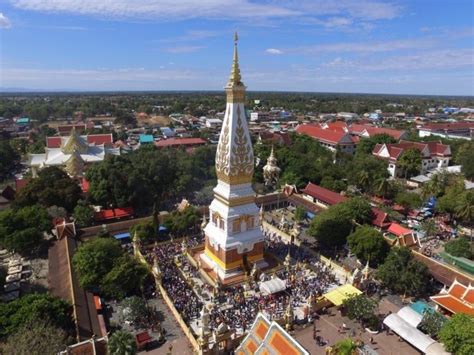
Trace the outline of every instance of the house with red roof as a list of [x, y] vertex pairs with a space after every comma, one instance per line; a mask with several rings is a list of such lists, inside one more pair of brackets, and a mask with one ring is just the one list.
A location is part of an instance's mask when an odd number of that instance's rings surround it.
[[438, 309], [442, 311], [446, 314], [451, 315], [459, 313], [464, 313], [469, 315], [474, 316], [474, 286], [470, 285], [466, 286], [455, 279], [451, 285], [448, 290], [444, 289], [437, 295], [430, 297], [433, 302], [436, 303]]
[[385, 234], [384, 232], [384, 237], [390, 246], [409, 247], [413, 247], [419, 245], [419, 242], [413, 230], [404, 227], [397, 223], [391, 223], [387, 230]]
[[408, 135], [406, 131], [382, 127], [376, 127], [371, 125], [365, 124], [352, 124], [348, 129], [352, 135], [367, 138], [374, 137], [372, 136], [383, 134], [389, 135], [397, 141], [407, 138]]
[[439, 168], [444, 168], [448, 167], [451, 157], [450, 145], [445, 145], [439, 142], [422, 142], [400, 141], [399, 143], [391, 144], [377, 144], [374, 148], [372, 154], [377, 157], [388, 161], [388, 171], [392, 177], [399, 176], [399, 172], [397, 169], [397, 161], [407, 149], [416, 149], [420, 151], [422, 159], [420, 174], [424, 174], [429, 170]]
[[464, 139], [471, 140], [474, 135], [474, 122], [461, 121], [463, 122], [439, 123], [429, 123], [419, 127], [418, 130], [420, 137], [424, 137], [433, 135], [445, 138], [459, 138]]
[[325, 129], [318, 125], [310, 124], [301, 124], [296, 127], [295, 131], [300, 134], [304, 134], [318, 141], [321, 145], [330, 150], [334, 152], [339, 149], [342, 152], [349, 154], [354, 154], [358, 140], [353, 138], [349, 133], [342, 130]]
[[309, 182], [306, 187], [302, 190], [303, 198], [304, 198], [312, 202], [321, 207], [326, 208], [344, 201], [348, 198], [338, 193], [324, 188], [313, 183]]

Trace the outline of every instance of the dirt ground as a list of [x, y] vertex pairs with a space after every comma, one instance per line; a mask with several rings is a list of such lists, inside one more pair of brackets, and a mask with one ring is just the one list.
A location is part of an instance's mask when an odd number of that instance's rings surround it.
[[145, 124], [143, 123], [153, 124], [153, 125], [157, 124], [163, 127], [165, 127], [169, 125], [171, 121], [169, 117], [165, 116], [162, 116], [156, 115], [154, 116], [150, 116], [146, 118], [143, 118], [137, 117], [137, 120], [139, 124]]

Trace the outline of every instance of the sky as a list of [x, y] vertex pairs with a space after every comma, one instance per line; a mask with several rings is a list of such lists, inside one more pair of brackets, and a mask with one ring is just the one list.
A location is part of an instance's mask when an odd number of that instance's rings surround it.
[[13, 89], [98, 91], [123, 90], [222, 90], [229, 75], [232, 57], [234, 30], [239, 32], [239, 53], [243, 80], [249, 90], [413, 94], [454, 95], [474, 95], [474, 0], [263, 0], [0, 0], [0, 91]]

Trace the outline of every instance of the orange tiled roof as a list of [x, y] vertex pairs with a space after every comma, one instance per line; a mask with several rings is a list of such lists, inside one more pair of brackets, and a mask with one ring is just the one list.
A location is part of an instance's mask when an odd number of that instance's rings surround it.
[[252, 354], [259, 355], [274, 354], [297, 355], [309, 355], [309, 353], [276, 322], [270, 322], [263, 314], [259, 313], [256, 318], [249, 332], [241, 343], [237, 348], [235, 352], [236, 355], [248, 355]]
[[471, 315], [474, 315], [474, 286], [470, 285], [466, 286], [459, 282], [455, 279], [451, 285], [447, 292], [445, 291], [437, 295], [431, 297], [432, 300], [440, 306], [454, 314], [459, 313], [463, 313]]

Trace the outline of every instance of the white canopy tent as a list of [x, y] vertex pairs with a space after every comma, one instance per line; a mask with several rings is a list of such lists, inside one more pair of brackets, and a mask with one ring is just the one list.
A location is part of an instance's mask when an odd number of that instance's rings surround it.
[[280, 280], [282, 279], [276, 277], [270, 280], [262, 282], [260, 282], [259, 287], [260, 290], [263, 294], [268, 295], [276, 293], [283, 291], [287, 288], [286, 283], [286, 281]]
[[409, 306], [406, 306], [402, 308], [397, 312], [398, 316], [399, 316], [413, 327], [416, 328], [421, 322], [423, 317], [420, 313], [416, 312], [413, 308]]

